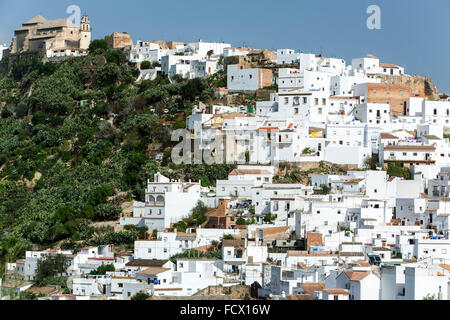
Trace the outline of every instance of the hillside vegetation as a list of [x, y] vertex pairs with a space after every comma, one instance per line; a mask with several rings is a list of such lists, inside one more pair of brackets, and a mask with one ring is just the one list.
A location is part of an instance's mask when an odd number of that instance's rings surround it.
[[[4, 263], [23, 257], [25, 250], [53, 246], [59, 243], [66, 249], [88, 244], [132, 244], [138, 235], [138, 231], [128, 230], [115, 232], [109, 228], [93, 228], [93, 222], [118, 220], [122, 213], [121, 204], [126, 201], [143, 200], [146, 181], [158, 171], [172, 179], [203, 180], [204, 186], [226, 177], [235, 165], [173, 165], [170, 160], [170, 130], [185, 127], [185, 117], [199, 100], [206, 101], [211, 97], [214, 87], [223, 80], [220, 75], [213, 78], [170, 83], [167, 78], [159, 77], [155, 80], [135, 83], [140, 72], [129, 65], [123, 51], [107, 49], [101, 41], [94, 41], [87, 57], [74, 58], [56, 63], [42, 63], [36, 58], [15, 57], [15, 63], [4, 58], [1, 70], [8, 70], [0, 75], [0, 261]], [[161, 144], [164, 155], [163, 162], [152, 161], [147, 152], [150, 144]]]

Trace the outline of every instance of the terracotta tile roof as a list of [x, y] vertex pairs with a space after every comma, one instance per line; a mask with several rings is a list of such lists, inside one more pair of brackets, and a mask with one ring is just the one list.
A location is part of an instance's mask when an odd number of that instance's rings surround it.
[[433, 146], [412, 145], [411, 145], [388, 145], [383, 148], [386, 150], [426, 150], [433, 151], [437, 149]]
[[450, 265], [446, 264], [440, 264], [439, 266], [444, 269], [448, 271], [450, 271]]
[[148, 268], [143, 270], [137, 273], [138, 274], [155, 275], [171, 270], [172, 269], [167, 268], [157, 267], [150, 267]]
[[362, 267], [369, 267], [371, 266], [369, 262], [364, 260], [357, 260], [350, 263], [351, 264], [358, 264]]
[[307, 294], [309, 294], [313, 295], [315, 291], [320, 291], [324, 289], [325, 288], [325, 284], [324, 282], [321, 282], [317, 283], [303, 283], [301, 284], [302, 288], [306, 291]]
[[235, 169], [228, 175], [236, 175], [253, 174], [269, 174], [271, 173], [267, 170], [253, 169]]
[[390, 68], [399, 69], [399, 67], [397, 65], [388, 63], [380, 63], [380, 65], [379, 63], [380, 67], [385, 68]]
[[245, 117], [245, 114], [243, 113], [225, 113], [218, 115], [218, 116], [224, 119], [233, 119], [239, 117]]
[[311, 268], [313, 266], [308, 266], [302, 262], [298, 262], [297, 266], [298, 264], [298, 268], [299, 267], [302, 269], [307, 270]]
[[398, 137], [390, 133], [380, 133], [381, 139], [399, 139]]
[[351, 271], [347, 270], [343, 272], [345, 273], [345, 274], [349, 279], [351, 281], [358, 281], [358, 282], [369, 276], [370, 272], [368, 271]]
[[289, 226], [280, 226], [282, 227], [265, 228], [261, 228], [256, 230], [258, 234], [262, 231], [264, 239], [268, 237], [281, 234], [285, 234], [290, 228]]
[[179, 238], [196, 238], [197, 236], [197, 234], [195, 233], [191, 233], [177, 232], [177, 233], [176, 237]]
[[228, 247], [244, 247], [245, 245], [245, 240], [234, 240], [227, 239], [223, 240], [223, 246]]
[[323, 291], [329, 293], [327, 294], [340, 295], [338, 294], [343, 295], [349, 295], [349, 293], [348, 291], [344, 289], [337, 288], [335, 289], [323, 289]]

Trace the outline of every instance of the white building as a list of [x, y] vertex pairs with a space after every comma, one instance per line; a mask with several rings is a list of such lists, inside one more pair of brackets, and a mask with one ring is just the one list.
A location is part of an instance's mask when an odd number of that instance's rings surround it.
[[229, 65], [227, 71], [227, 89], [237, 91], [255, 91], [264, 87], [272, 85], [272, 72], [270, 69], [256, 68], [248, 68], [246, 69], [239, 65]]
[[297, 62], [299, 62], [300, 54], [301, 53], [296, 53], [295, 50], [289, 49], [278, 49], [277, 52], [277, 64], [283, 64], [281, 65], [288, 64], [293, 64]]
[[5, 43], [5, 45], [1, 45], [0, 43], [0, 61], [2, 60], [3, 56], [3, 51], [9, 48]]
[[124, 225], [130, 224], [142, 226], [146, 225], [150, 231], [155, 230], [162, 231], [183, 218], [189, 215], [200, 199], [200, 193], [201, 187], [199, 182], [183, 182], [170, 180], [159, 173], [154, 175], [154, 182], [148, 181], [147, 187], [145, 191], [145, 202], [135, 202], [133, 208], [133, 218], [121, 218], [120, 223]]

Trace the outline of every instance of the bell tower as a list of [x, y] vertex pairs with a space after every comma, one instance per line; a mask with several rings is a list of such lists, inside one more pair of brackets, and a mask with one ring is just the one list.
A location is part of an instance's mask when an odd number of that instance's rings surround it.
[[83, 49], [88, 49], [91, 41], [91, 34], [90, 21], [88, 16], [84, 15], [81, 19], [80, 26], [80, 48]]

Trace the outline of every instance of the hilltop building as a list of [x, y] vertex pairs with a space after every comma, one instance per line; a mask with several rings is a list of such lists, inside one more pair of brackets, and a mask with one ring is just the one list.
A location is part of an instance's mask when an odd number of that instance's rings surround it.
[[79, 26], [73, 23], [68, 18], [62, 19], [49, 20], [39, 15], [21, 25], [23, 26], [14, 31], [14, 37], [11, 46], [9, 50], [11, 54], [33, 51], [41, 52], [49, 58], [57, 56], [78, 55], [85, 53], [88, 48], [91, 41], [91, 34], [90, 21], [88, 16], [83, 16]]

